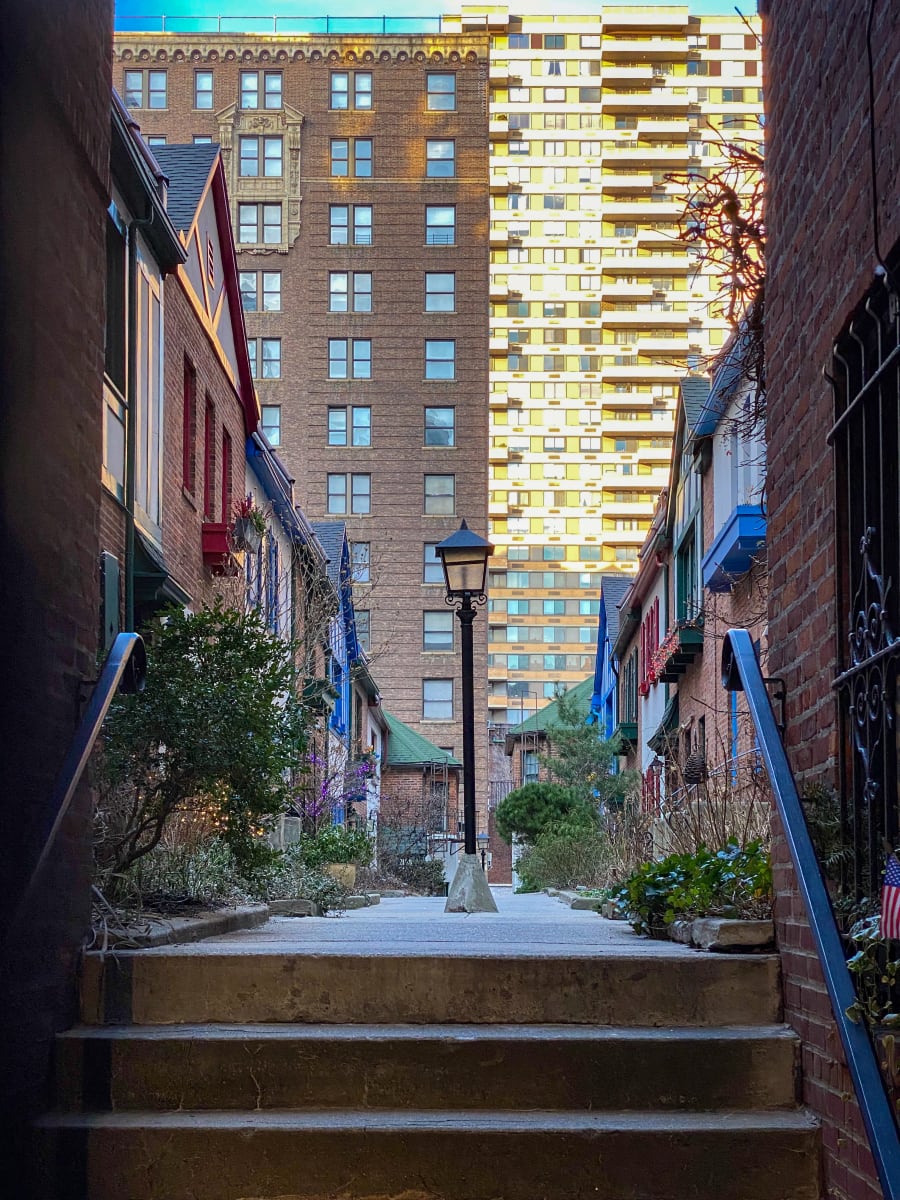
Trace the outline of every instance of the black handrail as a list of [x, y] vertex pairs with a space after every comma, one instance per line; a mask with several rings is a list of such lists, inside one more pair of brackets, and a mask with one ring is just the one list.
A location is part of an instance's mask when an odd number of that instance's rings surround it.
[[731, 629], [725, 636], [722, 659], [722, 684], [728, 691], [744, 691], [789, 847], [813, 937], [885, 1200], [900, 1200], [900, 1139], [868, 1031], [863, 1024], [852, 1021], [846, 1014], [857, 998], [846, 960], [845, 951], [804, 816], [803, 810], [750, 635], [746, 629]]
[[92, 692], [87, 707], [74, 736], [56, 781], [48, 810], [50, 823], [44, 838], [42, 849], [19, 901], [9, 928], [14, 928], [36, 889], [42, 868], [46, 862], [81, 778], [111, 703], [117, 690], [127, 694], [133, 694], [143, 689], [146, 673], [146, 649], [142, 639], [137, 633], [119, 633], [115, 639]]

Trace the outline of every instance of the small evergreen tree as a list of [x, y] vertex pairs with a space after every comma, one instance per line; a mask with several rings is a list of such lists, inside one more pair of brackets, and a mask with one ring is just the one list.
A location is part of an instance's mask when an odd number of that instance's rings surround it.
[[97, 811], [96, 861], [103, 877], [117, 876], [158, 844], [169, 821], [176, 815], [204, 823], [225, 839], [239, 865], [250, 865], [259, 846], [260, 823], [283, 810], [292, 790], [292, 776], [301, 766], [307, 747], [306, 718], [293, 693], [294, 674], [291, 647], [268, 629], [257, 611], [240, 612], [219, 602], [192, 615], [174, 608], [152, 622], [148, 630], [148, 670], [145, 690], [137, 695], [116, 697], [105, 724], [98, 781], [101, 798]]
[[540, 763], [545, 767], [550, 780], [572, 790], [580, 802], [594, 806], [619, 806], [635, 794], [639, 785], [639, 772], [631, 770], [616, 772], [617, 758], [623, 752], [617, 738], [605, 739], [599, 736], [599, 726], [586, 724], [587, 709], [569, 694], [563, 692], [557, 699], [558, 719], [547, 726], [546, 733], [551, 751], [538, 756]]
[[591, 824], [594, 820], [592, 807], [579, 798], [573, 789], [553, 783], [529, 783], [512, 791], [498, 804], [495, 815], [497, 831], [509, 844], [515, 836], [532, 845], [547, 827], [565, 819], [574, 822]]

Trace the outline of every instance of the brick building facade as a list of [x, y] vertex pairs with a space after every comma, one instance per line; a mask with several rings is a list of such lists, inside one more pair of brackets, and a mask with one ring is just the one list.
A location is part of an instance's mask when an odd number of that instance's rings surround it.
[[[296, 479], [297, 500], [312, 519], [346, 519], [355, 559], [355, 600], [385, 703], [397, 716], [443, 748], [462, 752], [457, 623], [443, 601], [442, 578], [431, 548], [465, 520], [477, 531], [487, 528], [488, 216], [487, 37], [482, 33], [433, 36], [289, 36], [122, 34], [116, 40], [114, 79], [150, 139], [178, 143], [207, 139], [221, 144], [228, 179], [248, 333], [266, 433]], [[486, 735], [477, 746], [477, 803], [486, 809]], [[486, 619], [475, 623], [476, 675], [486, 678]], [[486, 695], [477, 689], [475, 728], [486, 731]]]
[[104, 0], [62, 4], [40, 0], [15, 0], [4, 9], [4, 35], [0, 49], [0, 248], [2, 403], [0, 426], [0, 516], [6, 560], [0, 591], [6, 624], [3, 649], [2, 832], [0, 839], [3, 884], [1, 1122], [4, 1149], [17, 1140], [20, 1123], [44, 1102], [51, 1040], [72, 1015], [76, 955], [88, 921], [91, 856], [90, 798], [86, 788], [78, 792], [44, 875], [42, 888], [16, 928], [9, 926], [9, 909], [17, 903], [46, 836], [52, 787], [78, 721], [82, 679], [93, 677], [97, 647], [97, 551], [101, 438], [100, 383], [103, 371], [105, 220], [108, 192], [111, 4]]
[[[766, 349], [769, 421], [770, 672], [784, 677], [787, 690], [787, 750], [800, 785], [838, 786], [841, 751], [835, 678], [843, 668], [852, 613], [846, 601], [847, 583], [861, 565], [858, 545], [844, 547], [845, 577], [838, 571], [836, 530], [849, 528], [843, 507], [847, 483], [862, 495], [868, 460], [860, 440], [841, 497], [828, 435], [836, 416], [835, 401], [822, 369], [836, 375], [831, 351], [839, 339], [846, 343], [848, 326], [875, 280], [879, 249], [872, 234], [876, 212], [881, 254], [896, 273], [900, 243], [900, 126], [896, 116], [900, 75], [900, 14], [894, 4], [769, 0], [763, 7], [767, 94], [767, 220]], [[880, 1193], [785, 844], [779, 837], [775, 849], [778, 930], [783, 962], [786, 1017], [802, 1036], [805, 1101], [823, 1122], [828, 1195], [873, 1200]], [[870, 119], [866, 26], [871, 12], [874, 109]], [[889, 469], [897, 451], [887, 437], [877, 456]], [[875, 180], [870, 169], [870, 133], [874, 134]], [[897, 511], [896, 487], [884, 511]], [[894, 830], [896, 837], [896, 795], [891, 788]]]

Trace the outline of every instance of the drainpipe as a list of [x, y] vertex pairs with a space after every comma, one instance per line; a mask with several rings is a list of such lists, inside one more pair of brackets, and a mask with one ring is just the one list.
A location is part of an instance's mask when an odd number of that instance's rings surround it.
[[154, 213], [151, 205], [149, 216], [143, 219], [132, 219], [127, 226], [128, 259], [127, 264], [128, 289], [127, 294], [127, 362], [126, 385], [127, 401], [126, 424], [125, 484], [124, 618], [125, 631], [132, 632], [135, 626], [134, 597], [136, 424], [135, 415], [137, 384], [137, 230], [152, 225]]

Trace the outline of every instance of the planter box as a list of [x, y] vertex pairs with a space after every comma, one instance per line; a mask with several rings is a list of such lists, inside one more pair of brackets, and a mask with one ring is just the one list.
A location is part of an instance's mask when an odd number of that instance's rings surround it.
[[201, 526], [201, 545], [204, 565], [211, 569], [212, 573], [232, 576], [238, 574], [241, 564], [234, 551], [229, 524], [214, 522], [204, 522]]
[[262, 534], [250, 519], [246, 517], [239, 517], [235, 519], [232, 534], [232, 540], [235, 547], [254, 553], [258, 550], [262, 542]]

